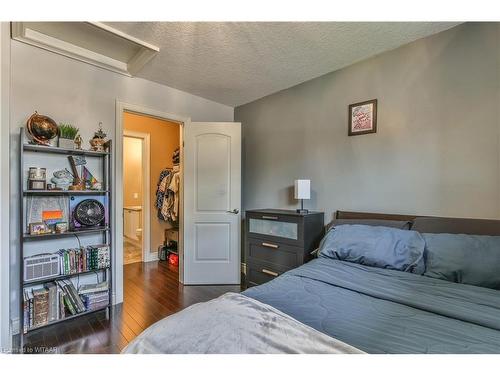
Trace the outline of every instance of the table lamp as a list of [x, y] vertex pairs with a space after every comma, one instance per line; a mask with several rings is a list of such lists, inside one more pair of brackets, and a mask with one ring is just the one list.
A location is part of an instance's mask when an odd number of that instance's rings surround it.
[[299, 213], [308, 213], [308, 209], [304, 209], [304, 207], [303, 203], [304, 199], [310, 199], [310, 180], [302, 179], [298, 179], [300, 180], [295, 180], [294, 189], [294, 198], [298, 200], [299, 198], [301, 201], [301, 208], [296, 210]]

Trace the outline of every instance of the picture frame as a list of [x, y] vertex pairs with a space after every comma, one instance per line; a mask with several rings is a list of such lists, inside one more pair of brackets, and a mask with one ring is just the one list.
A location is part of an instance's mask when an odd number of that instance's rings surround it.
[[29, 223], [29, 234], [32, 235], [36, 235], [43, 234], [47, 233], [48, 229], [46, 224], [42, 222], [36, 222], [32, 223]]
[[377, 132], [377, 99], [373, 99], [371, 100], [350, 104], [348, 108], [348, 136], [352, 136], [375, 133]]

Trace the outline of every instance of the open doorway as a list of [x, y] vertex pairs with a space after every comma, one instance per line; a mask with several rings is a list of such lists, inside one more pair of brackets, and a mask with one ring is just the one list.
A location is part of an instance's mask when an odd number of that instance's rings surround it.
[[168, 261], [171, 254], [178, 254], [180, 211], [180, 124], [175, 122], [140, 113], [124, 111], [123, 116], [123, 264], [126, 265], [139, 262]]
[[148, 232], [146, 220], [148, 216], [149, 197], [148, 193], [149, 189], [150, 158], [149, 151], [149, 143], [150, 139], [149, 134], [145, 133], [132, 132], [125, 129], [123, 141], [123, 217], [124, 223], [123, 228], [123, 261], [124, 265], [138, 262], [147, 261], [145, 249], [149, 249], [149, 239], [148, 235], [144, 236], [143, 231]]

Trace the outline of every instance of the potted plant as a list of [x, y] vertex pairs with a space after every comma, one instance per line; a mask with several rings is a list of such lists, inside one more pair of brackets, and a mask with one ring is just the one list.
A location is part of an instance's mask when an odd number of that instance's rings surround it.
[[59, 147], [64, 148], [69, 148], [73, 149], [75, 145], [74, 142], [76, 136], [79, 130], [78, 128], [73, 126], [74, 125], [68, 124], [60, 123], [58, 127], [59, 129]]

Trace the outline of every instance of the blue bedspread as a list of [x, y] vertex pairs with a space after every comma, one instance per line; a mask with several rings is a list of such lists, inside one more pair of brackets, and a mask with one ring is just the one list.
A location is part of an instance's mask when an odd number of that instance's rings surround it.
[[319, 258], [288, 272], [268, 283], [246, 290], [244, 294], [274, 307], [302, 322], [320, 331], [369, 353], [500, 353], [500, 291], [444, 281], [400, 271], [382, 269], [329, 259]]

